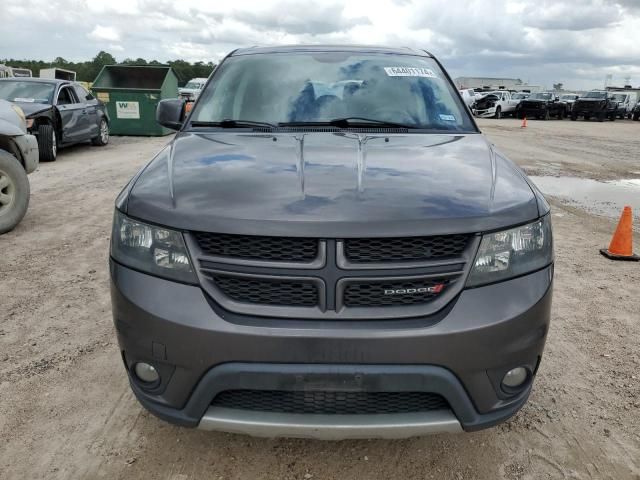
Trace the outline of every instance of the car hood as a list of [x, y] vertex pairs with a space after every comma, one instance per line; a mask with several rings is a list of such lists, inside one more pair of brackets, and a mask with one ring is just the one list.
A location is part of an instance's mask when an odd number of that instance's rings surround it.
[[47, 104], [27, 102], [13, 102], [17, 105], [22, 109], [27, 117], [29, 117], [52, 108], [52, 106]]
[[481, 134], [364, 134], [331, 132], [258, 134], [254, 133], [180, 133], [127, 187], [117, 202], [120, 208], [133, 217], [180, 229], [245, 234], [344, 237], [395, 235], [400, 236], [476, 232], [505, 227], [535, 219], [539, 214], [536, 197], [522, 172], [493, 148]]

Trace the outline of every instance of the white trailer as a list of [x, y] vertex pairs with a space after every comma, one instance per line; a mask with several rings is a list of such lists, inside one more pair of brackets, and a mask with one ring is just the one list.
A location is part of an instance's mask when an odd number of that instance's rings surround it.
[[39, 77], [41, 78], [74, 81], [76, 80], [76, 72], [70, 70], [59, 68], [50, 68], [46, 69], [41, 69], [39, 72]]
[[7, 66], [3, 64], [0, 64], [0, 78], [19, 77], [31, 77], [32, 73], [30, 69], [13, 67]]

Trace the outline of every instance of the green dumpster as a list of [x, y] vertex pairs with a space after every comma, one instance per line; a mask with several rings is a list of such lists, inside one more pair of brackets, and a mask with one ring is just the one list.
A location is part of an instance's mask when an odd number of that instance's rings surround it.
[[93, 83], [92, 88], [94, 95], [106, 105], [110, 120], [110, 131], [111, 135], [154, 136], [168, 135], [172, 131], [159, 125], [155, 119], [157, 105], [160, 100], [168, 98], [176, 98], [178, 94], [178, 79], [170, 66], [163, 66], [107, 65], [103, 67]]

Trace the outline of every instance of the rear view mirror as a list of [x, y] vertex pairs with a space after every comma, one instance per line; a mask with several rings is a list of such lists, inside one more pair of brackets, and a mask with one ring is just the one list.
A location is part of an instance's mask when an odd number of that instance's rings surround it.
[[178, 130], [182, 127], [185, 116], [185, 102], [181, 99], [168, 99], [164, 100], [161, 100], [158, 104], [156, 112], [156, 121], [161, 125], [169, 129]]

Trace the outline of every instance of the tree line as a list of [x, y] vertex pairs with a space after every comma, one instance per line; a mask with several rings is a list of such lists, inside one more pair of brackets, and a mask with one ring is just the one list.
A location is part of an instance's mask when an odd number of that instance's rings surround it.
[[193, 63], [178, 59], [162, 63], [156, 60], [148, 61], [142, 58], [133, 59], [127, 58], [120, 62], [116, 61], [115, 57], [108, 52], [100, 51], [91, 61], [71, 62], [61, 57], [57, 57], [51, 62], [40, 60], [0, 59], [0, 62], [12, 67], [28, 68], [32, 71], [34, 76], [38, 76], [41, 69], [52, 68], [60, 68], [75, 71], [77, 81], [93, 82], [103, 66], [116, 64], [123, 65], [170, 65], [178, 77], [179, 85], [183, 86], [190, 78], [208, 77], [216, 65], [211, 62], [206, 63], [201, 61]]

